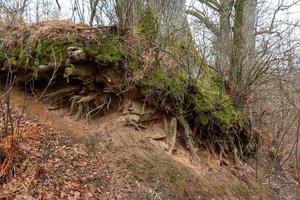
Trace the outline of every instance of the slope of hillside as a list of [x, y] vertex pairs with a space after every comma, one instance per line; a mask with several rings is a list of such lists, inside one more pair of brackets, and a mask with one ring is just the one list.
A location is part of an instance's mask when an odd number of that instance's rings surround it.
[[[176, 154], [172, 156], [168, 155], [165, 149], [166, 145], [163, 140], [155, 140], [158, 133], [164, 133], [159, 123], [152, 124], [146, 129], [142, 131], [137, 131], [130, 127], [125, 126], [124, 115], [117, 111], [95, 120], [89, 126], [82, 121], [76, 121], [68, 117], [66, 110], [48, 111], [46, 105], [36, 103], [32, 97], [27, 97], [24, 104], [24, 97], [21, 92], [13, 91], [12, 102], [17, 108], [12, 113], [16, 123], [14, 126], [22, 136], [20, 140], [16, 139], [22, 155], [18, 158], [20, 163], [16, 167], [15, 177], [8, 177], [6, 184], [1, 186], [1, 197], [18, 195], [35, 198], [50, 199], [60, 199], [64, 198], [75, 199], [274, 199], [274, 192], [255, 179], [255, 174], [252, 168], [248, 166], [238, 170], [231, 164], [226, 167], [220, 167], [217, 160], [203, 155], [201, 162], [195, 166], [190, 163], [186, 152], [179, 146]], [[21, 116], [19, 111], [23, 110], [25, 104], [25, 115]]]

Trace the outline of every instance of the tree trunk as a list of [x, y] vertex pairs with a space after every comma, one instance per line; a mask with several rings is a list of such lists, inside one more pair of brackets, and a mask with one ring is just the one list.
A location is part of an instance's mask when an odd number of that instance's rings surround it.
[[150, 0], [149, 3], [151, 7], [154, 11], [156, 16], [157, 16], [159, 25], [160, 27], [160, 31], [162, 35], [166, 35], [172, 33], [176, 31], [182, 30], [186, 22], [185, 4], [185, 0], [166, 0], [164, 1]]
[[92, 28], [94, 21], [94, 19], [96, 15], [97, 7], [99, 3], [100, 0], [90, 0], [90, 7], [91, 11], [90, 12], [90, 17], [89, 24]]
[[186, 23], [185, 0], [159, 0], [161, 1], [155, 0], [139, 0], [141, 1], [133, 0], [116, 0], [116, 4], [115, 9], [117, 17], [118, 18], [120, 27], [124, 29], [129, 28], [135, 27], [138, 22], [143, 10], [147, 7], [150, 7], [154, 13], [153, 13], [157, 18], [160, 29], [160, 35], [167, 35], [176, 31], [182, 30]]
[[233, 47], [231, 61], [231, 68], [230, 72], [231, 88], [234, 92], [233, 97], [235, 98], [237, 106], [242, 106], [246, 97], [251, 89], [247, 83], [247, 72], [252, 68], [254, 64], [255, 54], [255, 28], [256, 12], [257, 0], [237, 0], [235, 4], [235, 17], [234, 26]]
[[135, 27], [141, 15], [141, 13], [143, 9], [145, 1], [143, 0], [138, 0], [140, 1], [134, 0], [116, 0], [115, 10], [119, 23], [119, 27], [124, 30], [126, 29]]
[[231, 22], [231, 14], [233, 7], [232, 0], [224, 0], [222, 4], [220, 5], [219, 14], [219, 19], [220, 23], [219, 28], [219, 33], [217, 33], [215, 45], [216, 51], [217, 49], [216, 56], [216, 64], [218, 71], [220, 74], [220, 76], [226, 80], [228, 80], [228, 76], [227, 72], [230, 67], [230, 61], [231, 53], [230, 49], [232, 49], [233, 45], [232, 30], [230, 20]]

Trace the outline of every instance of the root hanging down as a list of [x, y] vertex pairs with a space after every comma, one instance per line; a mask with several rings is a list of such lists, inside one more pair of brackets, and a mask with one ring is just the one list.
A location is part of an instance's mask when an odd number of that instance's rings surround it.
[[173, 151], [175, 150], [177, 134], [177, 129], [178, 123], [182, 126], [183, 130], [183, 138], [186, 144], [188, 151], [191, 153], [192, 161], [195, 164], [199, 162], [200, 160], [197, 154], [197, 150], [193, 142], [193, 138], [191, 129], [187, 121], [184, 117], [183, 115], [179, 115], [176, 119], [176, 117], [172, 118], [170, 124], [168, 125], [166, 118], [164, 123], [165, 129], [165, 130], [167, 133], [169, 139], [168, 144], [169, 146], [167, 150], [169, 155], [172, 155]]
[[53, 99], [64, 97], [71, 93], [81, 90], [79, 89], [81, 88], [77, 87], [73, 86], [75, 87], [70, 87], [61, 89], [54, 92], [48, 94], [44, 96], [45, 101], [47, 101]]
[[71, 96], [76, 92], [80, 90], [80, 88], [75, 86], [74, 87], [70, 87], [61, 89], [54, 92], [50, 93], [46, 95], [44, 95], [44, 101], [45, 101], [49, 102], [52, 108], [50, 109], [52, 110], [56, 109], [59, 105], [66, 101]]
[[91, 110], [87, 113], [85, 119], [86, 117], [86, 122], [89, 123], [93, 117], [95, 117], [97, 115], [106, 107], [107, 111], [108, 110], [111, 102], [111, 98], [109, 98], [109, 101], [105, 102], [99, 106]]
[[183, 129], [184, 138], [186, 145], [191, 154], [193, 163], [196, 163], [200, 161], [198, 156], [197, 154], [197, 150], [193, 142], [192, 132], [190, 127], [187, 121], [181, 113], [177, 118], [179, 123], [180, 123], [184, 130]]
[[80, 100], [81, 96], [77, 95], [72, 97], [68, 100], [72, 102], [71, 103], [69, 114], [70, 116], [75, 112], [78, 107], [77, 101], [78, 102]]
[[170, 139], [168, 143], [169, 143], [168, 154], [171, 155], [172, 155], [173, 152], [175, 148], [177, 135], [177, 120], [176, 118], [172, 118], [170, 124], [170, 125], [167, 130], [170, 137]]
[[105, 96], [100, 96], [94, 93], [95, 94], [90, 94], [86, 96], [78, 95], [71, 97], [69, 100], [71, 103], [69, 115], [72, 116], [75, 112], [75, 119], [79, 120], [79, 119], [83, 118], [87, 121], [85, 122], [90, 123], [91, 119], [97, 115], [104, 110], [108, 110], [111, 102], [111, 97]]

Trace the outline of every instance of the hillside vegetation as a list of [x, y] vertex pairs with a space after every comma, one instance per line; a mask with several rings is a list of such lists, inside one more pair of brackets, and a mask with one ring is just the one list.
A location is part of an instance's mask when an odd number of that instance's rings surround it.
[[[177, 44], [173, 41], [165, 45], [164, 51], [152, 45], [147, 26], [141, 25], [137, 32], [119, 30], [115, 27], [108, 27], [90, 28], [83, 25], [77, 25], [67, 21], [51, 21], [27, 26], [9, 27], [4, 25], [0, 32], [2, 46], [0, 56], [0, 61], [3, 67], [2, 71], [12, 71], [16, 76], [16, 83], [21, 86], [31, 88], [40, 92], [43, 99], [51, 104], [51, 109], [55, 109], [66, 103], [70, 106], [70, 114], [74, 114], [77, 119], [84, 118], [88, 123], [96, 115], [103, 113], [119, 104], [128, 97], [141, 101], [156, 108], [159, 115], [178, 120], [178, 128], [183, 129], [182, 137], [191, 153], [193, 160], [197, 161], [196, 151], [201, 140], [205, 141], [211, 152], [221, 154], [232, 154], [237, 164], [240, 158], [253, 154], [255, 149], [255, 136], [246, 130], [249, 125], [242, 111], [236, 109], [231, 99], [226, 93], [226, 89], [223, 82], [215, 76], [198, 53], [190, 54], [188, 60], [193, 60], [194, 66], [189, 66], [187, 61], [178, 62], [177, 59], [188, 51], [184, 44]], [[170, 126], [172, 134], [177, 134], [177, 124], [175, 128]], [[142, 19], [140, 23], [147, 23]]]

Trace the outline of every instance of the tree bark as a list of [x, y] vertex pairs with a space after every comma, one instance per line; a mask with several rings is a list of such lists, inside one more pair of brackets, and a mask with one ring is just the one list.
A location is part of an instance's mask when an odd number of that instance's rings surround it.
[[141, 15], [145, 2], [144, 0], [138, 0], [140, 1], [134, 0], [116, 0], [115, 10], [119, 23], [119, 27], [124, 30], [126, 29], [135, 27]]
[[233, 46], [231, 60], [230, 78], [231, 82], [231, 89], [235, 92], [234, 97], [236, 101], [237, 106], [242, 106], [244, 102], [245, 97], [248, 95], [250, 90], [251, 90], [250, 85], [247, 84], [247, 76], [249, 71], [253, 67], [255, 59], [255, 28], [256, 14], [257, 0], [237, 0], [235, 4], [235, 17], [233, 31]]
[[230, 61], [231, 53], [230, 49], [232, 49], [233, 45], [233, 41], [231, 23], [231, 15], [233, 7], [233, 3], [231, 2], [234, 0], [224, 0], [220, 6], [219, 9], [219, 30], [216, 37], [215, 48], [217, 49], [216, 64], [218, 70], [222, 77], [226, 80], [228, 80], [228, 76], [226, 73], [226, 69], [230, 69]]
[[219, 20], [216, 22], [211, 19], [203, 12], [195, 8], [191, 10], [188, 10], [188, 13], [195, 17], [212, 32], [215, 38], [214, 44], [216, 55], [215, 63], [217, 71], [222, 79], [228, 83], [228, 92], [233, 98], [237, 106], [242, 108], [246, 98], [251, 92], [251, 85], [249, 77], [251, 70], [255, 63], [255, 35], [257, 0], [225, 0], [221, 1], [211, 0], [197, 0], [199, 2], [218, 13]]
[[93, 27], [94, 19], [96, 15], [97, 7], [99, 3], [100, 0], [89, 0], [90, 7], [91, 11], [90, 12], [90, 17], [89, 24], [92, 28]]

